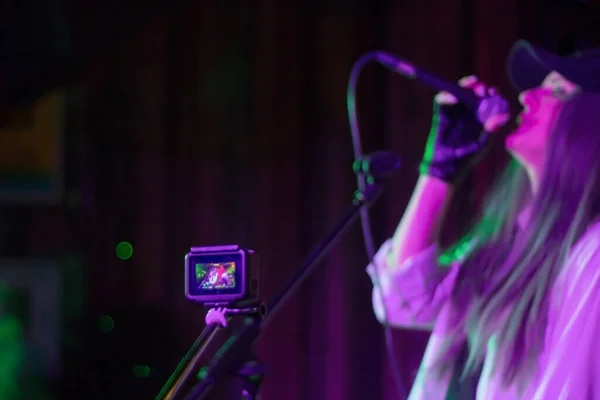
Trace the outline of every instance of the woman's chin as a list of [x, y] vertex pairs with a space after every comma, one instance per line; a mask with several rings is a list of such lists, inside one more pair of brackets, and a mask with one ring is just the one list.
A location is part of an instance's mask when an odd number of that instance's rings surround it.
[[519, 136], [518, 131], [515, 131], [507, 136], [505, 139], [505, 147], [507, 151], [511, 152], [518, 148]]
[[[505, 148], [510, 151], [516, 150], [520, 147], [520, 143], [522, 142], [524, 138], [528, 137], [531, 130], [531, 125], [527, 122], [523, 122], [513, 131], [505, 138]], [[527, 139], [524, 140], [527, 141]]]

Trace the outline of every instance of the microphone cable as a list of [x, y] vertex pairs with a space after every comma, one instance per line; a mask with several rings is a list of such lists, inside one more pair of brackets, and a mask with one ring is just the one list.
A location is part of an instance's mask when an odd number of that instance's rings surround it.
[[[348, 82], [347, 93], [347, 108], [355, 162], [358, 162], [363, 159], [363, 155], [356, 106], [356, 95], [358, 79], [365, 66], [369, 63], [373, 61], [377, 62], [383, 65], [378, 58], [378, 52], [370, 52], [365, 54], [356, 61], [352, 68]], [[377, 268], [374, 268], [375, 274], [375, 279], [374, 286], [379, 287], [379, 294], [383, 308], [383, 321], [385, 336], [386, 350], [391, 367], [393, 379], [398, 393], [399, 399], [403, 400], [407, 398], [407, 394], [402, 381], [401, 370], [396, 357], [391, 327], [388, 323], [387, 318], [387, 312], [381, 288], [379, 284], [380, 280]], [[369, 263], [373, 261], [375, 253], [374, 241], [367, 206], [360, 209], [360, 218], [366, 252], [368, 257]], [[364, 174], [357, 173], [357, 180], [358, 190], [362, 192], [366, 189], [367, 179]]]

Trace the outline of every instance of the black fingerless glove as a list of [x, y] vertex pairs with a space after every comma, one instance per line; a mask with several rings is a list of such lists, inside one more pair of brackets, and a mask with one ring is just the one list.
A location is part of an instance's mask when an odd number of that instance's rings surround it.
[[428, 139], [424, 156], [419, 168], [421, 173], [438, 178], [449, 183], [455, 184], [464, 176], [470, 165], [474, 163], [477, 157], [486, 146], [489, 136], [475, 115], [468, 107], [461, 103], [451, 104], [439, 104], [434, 101], [434, 110], [432, 126]]

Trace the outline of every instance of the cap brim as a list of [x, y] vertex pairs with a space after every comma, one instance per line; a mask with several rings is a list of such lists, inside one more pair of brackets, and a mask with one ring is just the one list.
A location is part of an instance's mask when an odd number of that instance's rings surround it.
[[548, 74], [553, 71], [560, 72], [561, 58], [551, 53], [524, 40], [519, 40], [512, 48], [509, 55], [507, 65], [507, 70], [510, 81], [517, 91], [522, 91], [527, 90], [540, 85]]

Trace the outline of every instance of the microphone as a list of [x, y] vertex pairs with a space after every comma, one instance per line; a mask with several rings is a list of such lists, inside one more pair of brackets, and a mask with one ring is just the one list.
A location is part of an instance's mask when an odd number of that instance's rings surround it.
[[505, 114], [509, 114], [509, 106], [508, 101], [498, 94], [481, 97], [477, 96], [473, 91], [442, 79], [408, 62], [386, 52], [380, 51], [376, 51], [375, 56], [377, 61], [388, 68], [409, 78], [417, 80], [434, 89], [441, 91], [445, 91], [453, 95], [461, 102], [475, 112], [479, 121], [483, 124], [493, 115]]

